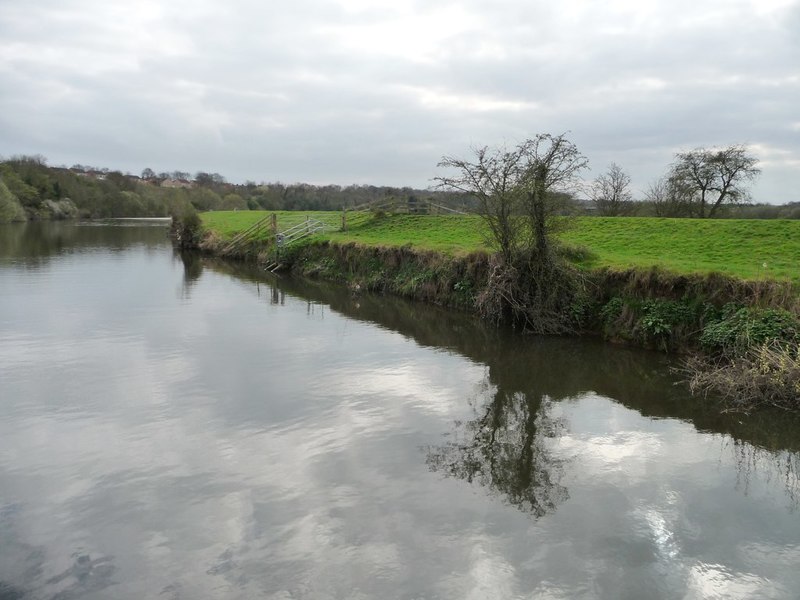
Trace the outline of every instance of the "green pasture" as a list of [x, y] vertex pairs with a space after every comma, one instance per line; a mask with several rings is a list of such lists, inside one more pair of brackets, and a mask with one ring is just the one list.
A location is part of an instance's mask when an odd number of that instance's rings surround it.
[[[223, 239], [229, 239], [262, 219], [269, 217], [273, 211], [255, 211], [243, 210], [241, 211], [216, 211], [201, 213], [201, 218], [205, 229], [210, 230]], [[277, 219], [278, 230], [283, 231], [308, 219], [314, 219], [324, 222], [333, 229], [340, 229], [342, 222], [342, 216], [340, 212], [326, 211], [274, 211]], [[366, 213], [359, 213], [354, 221], [355, 225], [362, 224], [370, 215]]]
[[[657, 266], [676, 273], [702, 273], [717, 272], [745, 279], [771, 279], [800, 281], [800, 220], [713, 220], [628, 217], [605, 218], [597, 217], [580, 217], [571, 220], [568, 227], [559, 236], [565, 244], [587, 248], [590, 257], [580, 265], [586, 268], [610, 267], [617, 269]], [[392, 214], [373, 216], [368, 213], [348, 213], [348, 230], [340, 231], [343, 216], [338, 212], [277, 212], [278, 230], [284, 230], [308, 218], [315, 218], [329, 224], [333, 230], [324, 237], [341, 242], [351, 241], [367, 245], [392, 246], [410, 245], [415, 248], [458, 254], [485, 248], [482, 222], [475, 215], [422, 215]], [[202, 216], [204, 226], [225, 239], [271, 213], [262, 211], [206, 212]]]
[[699, 273], [718, 272], [746, 279], [772, 279], [800, 281], [800, 220], [725, 220], [705, 219], [627, 218], [585, 218], [576, 219], [575, 226], [561, 236], [566, 243], [587, 247], [594, 256], [587, 266], [610, 266], [616, 268], [662, 266], [671, 271], [681, 273]]
[[485, 248], [482, 222], [476, 215], [425, 215], [389, 214], [371, 219], [359, 227], [349, 227], [346, 232], [335, 232], [330, 235], [331, 239], [337, 241], [352, 241], [367, 245], [399, 246], [408, 245], [418, 249], [433, 250], [450, 254], [466, 253]]

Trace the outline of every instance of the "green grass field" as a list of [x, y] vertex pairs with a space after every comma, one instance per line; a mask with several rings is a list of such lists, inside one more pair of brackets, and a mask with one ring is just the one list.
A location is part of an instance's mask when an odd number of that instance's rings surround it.
[[[202, 222], [205, 228], [211, 230], [224, 239], [228, 239], [252, 225], [256, 222], [274, 213], [270, 211], [244, 211], [217, 211], [201, 213]], [[342, 219], [341, 213], [330, 211], [276, 211], [279, 232], [285, 230], [304, 221], [308, 218], [319, 220], [328, 225], [333, 229], [341, 229]], [[367, 213], [359, 213], [355, 215], [349, 215], [348, 220], [353, 222], [354, 226], [363, 225], [371, 216]]]
[[588, 266], [637, 267], [659, 265], [678, 273], [699, 273], [718, 272], [746, 279], [761, 279], [800, 280], [800, 220], [713, 220], [642, 218], [624, 218], [583, 218], [578, 220], [575, 227], [562, 236], [565, 242], [588, 247], [596, 257]]
[[[702, 273], [717, 272], [745, 279], [771, 279], [800, 281], [800, 220], [708, 220], [625, 217], [612, 218], [579, 217], [559, 236], [566, 244], [586, 247], [593, 256], [580, 266], [587, 268], [609, 267], [617, 269], [658, 266], [676, 273]], [[485, 248], [481, 220], [475, 215], [436, 216], [396, 214], [375, 218], [365, 213], [348, 213], [348, 231], [333, 231], [324, 237], [337, 241], [352, 241], [368, 245], [393, 246], [411, 245], [416, 248], [458, 254]], [[204, 226], [227, 239], [269, 213], [260, 211], [203, 213]], [[279, 230], [283, 230], [309, 217], [319, 219], [337, 229], [341, 227], [341, 212], [287, 212], [277, 212]]]

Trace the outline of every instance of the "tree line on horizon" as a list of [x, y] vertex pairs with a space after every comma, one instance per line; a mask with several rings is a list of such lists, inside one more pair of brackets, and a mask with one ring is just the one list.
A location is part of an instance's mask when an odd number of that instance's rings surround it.
[[43, 219], [76, 218], [160, 217], [181, 214], [190, 207], [198, 211], [233, 210], [338, 210], [382, 200], [429, 201], [455, 208], [469, 209], [471, 199], [461, 194], [435, 190], [422, 190], [406, 187], [363, 185], [314, 185], [303, 183], [284, 184], [280, 182], [232, 184], [218, 173], [197, 172], [193, 177], [187, 172], [177, 171], [158, 173], [147, 167], [140, 176], [88, 166], [52, 167], [41, 156], [17, 156], [0, 162], [0, 222]]
[[[479, 200], [472, 194], [449, 190], [367, 185], [315, 185], [303, 183], [286, 184], [278, 182], [233, 184], [217, 173], [173, 171], [157, 173], [148, 167], [138, 176], [92, 166], [52, 167], [42, 156], [17, 156], [0, 161], [0, 222], [46, 219], [140, 217], [163, 217], [179, 214], [190, 208], [200, 211], [223, 210], [338, 210], [384, 200], [407, 202], [428, 201], [466, 211], [476, 210]], [[782, 205], [748, 204], [745, 197], [731, 196], [715, 207], [704, 207], [701, 215], [689, 187], [677, 175], [674, 165], [665, 177], [651, 185], [641, 200], [634, 200], [630, 191], [630, 178], [621, 167], [613, 163], [607, 171], [590, 183], [584, 193], [572, 193], [563, 197], [562, 210], [569, 213], [609, 216], [727, 217], [738, 218], [800, 218], [800, 201]]]

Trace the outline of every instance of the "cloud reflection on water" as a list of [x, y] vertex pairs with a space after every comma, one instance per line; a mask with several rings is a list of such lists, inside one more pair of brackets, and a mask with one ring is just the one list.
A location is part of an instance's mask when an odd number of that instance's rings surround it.
[[[50, 331], [35, 312], [14, 304], [23, 319], [2, 322], [0, 354], [4, 417], [0, 429], [0, 581], [48, 600], [81, 581], [84, 562], [98, 572], [82, 580], [114, 582], [102, 592], [118, 598], [267, 598], [636, 597], [743, 595], [757, 582], [764, 597], [788, 597], [799, 588], [796, 455], [790, 422], [752, 419], [747, 427], [687, 402], [666, 374], [661, 358], [586, 342], [512, 337], [451, 314], [387, 298], [353, 298], [317, 286], [305, 289], [193, 267], [190, 295], [176, 294], [185, 267], [165, 250], [155, 256], [134, 251], [115, 255], [115, 269], [96, 271], [124, 278], [128, 268], [152, 278], [111, 302], [87, 300], [79, 282], [59, 274], [59, 300], [49, 307], [61, 327]], [[48, 265], [89, 276], [102, 251]], [[441, 469], [429, 472], [422, 449], [431, 449]], [[0, 313], [16, 294], [0, 284]], [[19, 281], [19, 272], [0, 269], [2, 283]], [[75, 598], [93, 588], [75, 588]]]

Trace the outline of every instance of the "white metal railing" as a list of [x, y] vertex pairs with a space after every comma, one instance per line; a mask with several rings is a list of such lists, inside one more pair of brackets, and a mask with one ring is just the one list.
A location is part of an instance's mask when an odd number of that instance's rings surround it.
[[316, 233], [322, 233], [330, 229], [334, 229], [334, 227], [316, 219], [309, 219], [276, 234], [276, 239], [278, 247], [284, 247], [299, 240]]

